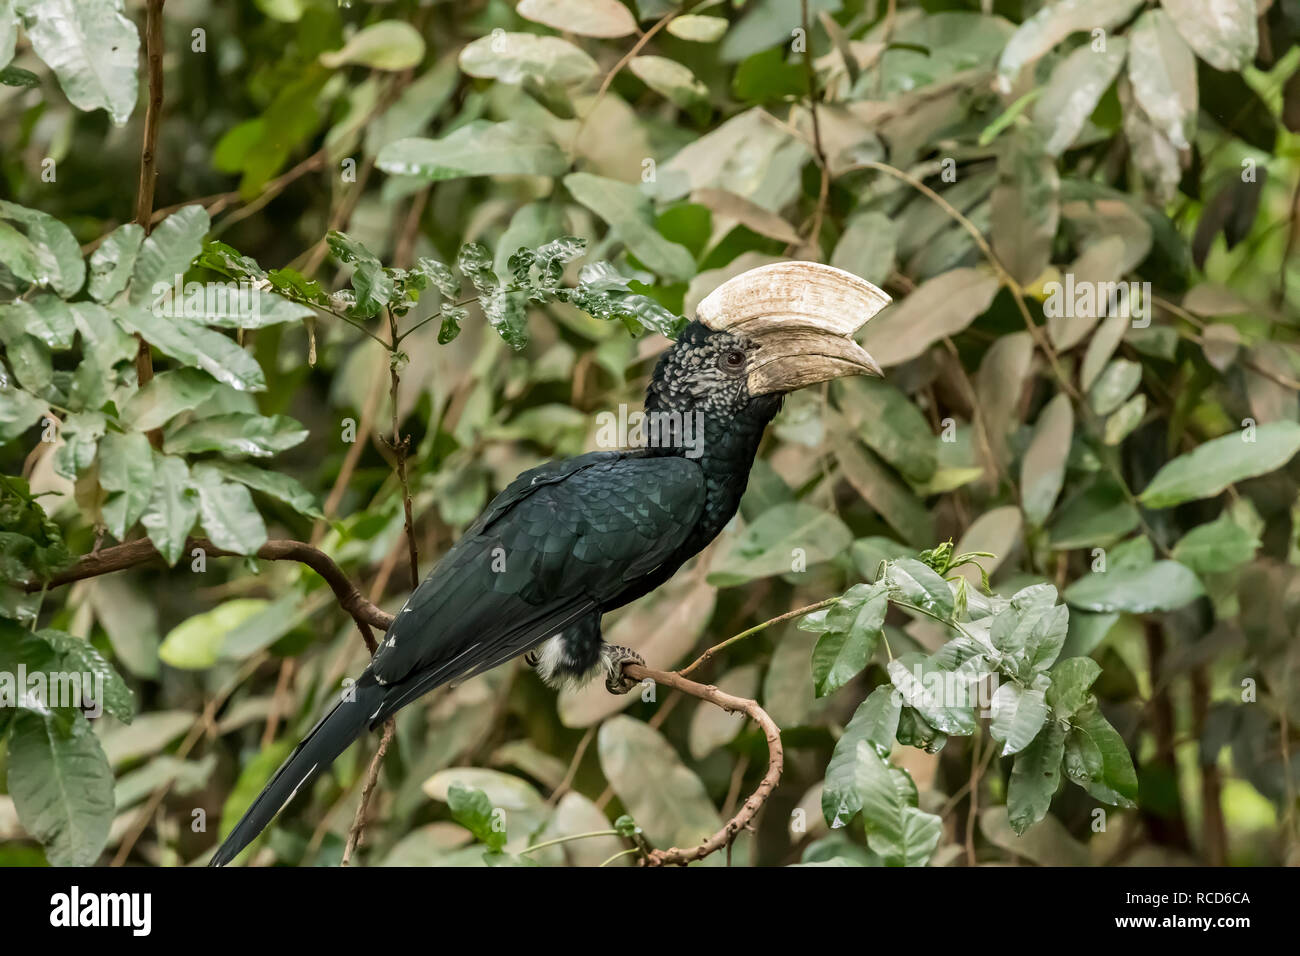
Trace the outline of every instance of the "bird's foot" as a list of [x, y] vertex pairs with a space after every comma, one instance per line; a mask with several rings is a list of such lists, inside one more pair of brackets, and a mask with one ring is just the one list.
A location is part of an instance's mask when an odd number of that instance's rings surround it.
[[607, 673], [606, 680], [607, 690], [613, 694], [626, 694], [638, 685], [638, 681], [625, 675], [623, 671], [624, 665], [632, 663], [644, 666], [645, 662], [641, 655], [629, 648], [606, 643], [601, 646], [601, 659]]
[[524, 660], [526, 665], [531, 668], [536, 669], [540, 661], [540, 649], [535, 649], [528, 652], [524, 655]]

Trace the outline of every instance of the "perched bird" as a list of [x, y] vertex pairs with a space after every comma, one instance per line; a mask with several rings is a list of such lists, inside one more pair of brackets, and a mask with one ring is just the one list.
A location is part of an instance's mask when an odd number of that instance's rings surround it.
[[645, 663], [632, 650], [606, 643], [601, 638], [601, 616], [657, 588], [716, 537], [737, 511], [765, 427], [791, 390], [855, 374], [882, 375], [877, 363], [850, 336], [890, 301], [877, 287], [844, 271], [812, 262], [786, 262], [759, 267], [727, 281], [699, 304], [696, 317], [656, 363], [645, 401], [649, 447], [595, 452], [525, 471], [498, 496], [410, 595], [363, 674], [295, 749], [215, 853], [210, 864], [225, 865], [253, 840], [300, 788], [308, 785], [366, 729], [373, 729], [400, 708], [441, 685], [474, 676], [521, 654], [552, 685], [604, 672], [610, 692], [626, 692], [634, 684], [621, 673], [625, 662]]

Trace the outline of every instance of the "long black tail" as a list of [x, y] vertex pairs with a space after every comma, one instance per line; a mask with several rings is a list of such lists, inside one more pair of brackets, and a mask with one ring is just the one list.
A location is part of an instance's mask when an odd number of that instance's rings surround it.
[[377, 683], [367, 669], [351, 688], [352, 693], [335, 705], [302, 740], [264, 788], [210, 860], [209, 866], [223, 866], [232, 861], [247, 845], [251, 843], [302, 787], [307, 786], [345, 750], [370, 724], [384, 702], [388, 689]]

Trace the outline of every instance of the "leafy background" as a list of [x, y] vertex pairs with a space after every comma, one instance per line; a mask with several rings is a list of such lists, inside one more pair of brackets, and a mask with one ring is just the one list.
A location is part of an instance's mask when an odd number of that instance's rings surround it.
[[[782, 783], [727, 857], [733, 864], [1295, 863], [1297, 540], [1297, 224], [1300, 220], [1300, 3], [1198, 0], [621, 2], [617, 0], [354, 4], [315, 0], [176, 4], [165, 9], [154, 231], [133, 226], [147, 95], [143, 4], [110, 0], [0, 0], [0, 345], [0, 668], [99, 670], [109, 676], [105, 718], [32, 706], [0, 710], [0, 863], [202, 862], [366, 651], [318, 576], [294, 563], [213, 556], [195, 573], [187, 533], [240, 556], [274, 536], [314, 542], [386, 607], [407, 593], [402, 490], [381, 432], [394, 418], [405, 435], [418, 550], [425, 568], [520, 469], [594, 446], [598, 412], [638, 403], [651, 362], [682, 315], [727, 276], [787, 256], [824, 260], [885, 286], [897, 301], [860, 335], [888, 375], [792, 395], [767, 438], [735, 526], [663, 589], [608, 619], [606, 635], [663, 668], [792, 609], [839, 599], [730, 646], [701, 673], [727, 692], [758, 699], [784, 732]], [[548, 691], [518, 662], [410, 706], [399, 717], [358, 861], [368, 864], [633, 863], [635, 840], [687, 846], [718, 827], [756, 785], [768, 756], [760, 730], [695, 698]], [[338, 863], [373, 742], [357, 744], [254, 847], [257, 863]], [[205, 307], [196, 318], [161, 318], [147, 308], [151, 283], [188, 270], [192, 280], [250, 277], [262, 284], [259, 321]], [[1045, 285], [1064, 278], [1150, 282], [1151, 323], [1046, 316]], [[907, 683], [909, 666], [1004, 679], [991, 714], [941, 706]], [[147, 536], [168, 560], [43, 590], [73, 556]], [[140, 388], [134, 335], [150, 342], [157, 378]], [[393, 409], [389, 363], [402, 377]]]

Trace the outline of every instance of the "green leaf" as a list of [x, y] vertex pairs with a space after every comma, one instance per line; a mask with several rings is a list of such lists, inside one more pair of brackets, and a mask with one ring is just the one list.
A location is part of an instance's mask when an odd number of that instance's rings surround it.
[[598, 71], [597, 64], [583, 50], [558, 37], [512, 32], [495, 32], [471, 42], [460, 52], [459, 61], [462, 70], [472, 76], [495, 79], [511, 85], [521, 85], [528, 79], [564, 86], [573, 86], [594, 77]]
[[407, 22], [396, 20], [383, 20], [366, 26], [351, 37], [340, 50], [320, 53], [319, 58], [322, 64], [332, 69], [347, 65], [359, 65], [379, 70], [398, 71], [409, 69], [419, 64], [425, 54], [425, 42], [418, 30]]
[[1066, 393], [1058, 393], [1045, 407], [1036, 425], [1033, 437], [1022, 461], [1021, 473], [1022, 507], [1027, 522], [1033, 527], [1041, 527], [1050, 515], [1063, 484], [1066, 465], [1073, 436], [1074, 416], [1070, 398]]
[[1261, 543], [1255, 535], [1237, 523], [1225, 512], [1214, 521], [1197, 526], [1183, 536], [1175, 546], [1172, 553], [1174, 559], [1201, 574], [1227, 572], [1253, 559]]
[[691, 846], [721, 827], [721, 820], [698, 776], [681, 762], [673, 748], [658, 731], [641, 721], [620, 715], [604, 720], [596, 736], [600, 765], [610, 785], [625, 807], [642, 827], [651, 843], [660, 846]]
[[244, 766], [222, 807], [220, 825], [220, 834], [223, 839], [230, 833], [270, 780], [272, 776], [291, 752], [292, 744], [289, 739], [282, 739], [263, 749]]
[[1146, 412], [1147, 404], [1146, 395], [1139, 393], [1116, 410], [1105, 422], [1103, 438], [1104, 444], [1112, 446], [1117, 445], [1139, 425]]
[[354, 266], [351, 282], [356, 295], [356, 302], [352, 311], [363, 317], [370, 317], [376, 314], [395, 297], [396, 291], [392, 275], [384, 269], [377, 257], [358, 241], [340, 231], [332, 230], [327, 235], [327, 244], [333, 256], [339, 261]]
[[141, 518], [152, 498], [154, 482], [154, 462], [148, 438], [141, 432], [118, 433], [109, 431], [99, 443], [99, 483], [109, 494], [103, 505], [104, 522], [110, 533], [119, 540], [125, 540], [127, 531]]
[[1043, 7], [1020, 25], [1005, 46], [998, 62], [998, 71], [1001, 82], [1008, 88], [1023, 66], [1034, 62], [1072, 33], [1097, 29], [1106, 30], [1127, 20], [1138, 7], [1142, 5], [1142, 0], [1061, 0]]
[[836, 828], [846, 825], [862, 807], [857, 787], [858, 745], [865, 742], [874, 747], [879, 754], [887, 754], [892, 746], [899, 722], [901, 702], [891, 685], [883, 685], [875, 689], [858, 707], [835, 746], [826, 769], [821, 801], [824, 816], [829, 826]]
[[945, 662], [913, 653], [890, 660], [887, 671], [904, 704], [918, 712], [927, 724], [948, 735], [965, 736], [973, 733], [976, 726], [974, 711], [974, 697], [969, 688], [981, 676], [977, 668], [959, 668], [945, 666]]
[[1100, 751], [1102, 760], [1101, 780], [1088, 787], [1089, 793], [1106, 803], [1127, 807], [1134, 807], [1138, 792], [1138, 783], [1131, 756], [1122, 738], [1094, 704], [1075, 716], [1073, 726]]
[[1147, 613], [1172, 610], [1190, 603], [1204, 593], [1200, 583], [1193, 572], [1178, 561], [1158, 561], [1140, 569], [1115, 568], [1103, 573], [1092, 573], [1081, 578], [1067, 588], [1063, 596], [1070, 605], [1088, 611], [1123, 611], [1133, 613]]
[[650, 88], [681, 109], [689, 111], [708, 110], [708, 89], [695, 76], [689, 68], [667, 57], [643, 55], [632, 59], [628, 66], [631, 72]]
[[299, 444], [307, 438], [309, 432], [293, 419], [283, 415], [267, 416], [235, 412], [194, 420], [169, 433], [164, 442], [164, 451], [169, 454], [184, 455], [207, 451], [239, 456], [268, 457]]
[[51, 349], [60, 350], [71, 348], [75, 340], [77, 326], [70, 306], [54, 295], [42, 293], [27, 301], [17, 301], [0, 305], [0, 320], [16, 329], [20, 329], [37, 338]]
[[515, 12], [521, 17], [553, 28], [559, 31], [584, 36], [607, 38], [618, 38], [637, 32], [636, 22], [630, 11], [618, 0], [520, 0]]
[[694, 257], [685, 247], [666, 239], [656, 230], [651, 202], [648, 196], [635, 186], [588, 173], [572, 173], [564, 177], [564, 185], [577, 201], [602, 218], [614, 234], [637, 259], [656, 272], [674, 281], [686, 281], [696, 273]]
[[714, 562], [708, 578], [709, 583], [722, 587], [732, 586], [760, 577], [790, 573], [799, 561], [810, 566], [834, 557], [848, 547], [852, 541], [852, 534], [839, 518], [805, 502], [779, 504], [764, 512], [740, 534], [733, 538], [726, 553]]
[[60, 436], [65, 443], [55, 452], [54, 465], [55, 472], [73, 481], [93, 465], [99, 441], [106, 433], [107, 423], [104, 415], [95, 411], [69, 415], [60, 430]]
[[1101, 782], [1104, 767], [1104, 763], [1101, 751], [1093, 739], [1076, 727], [1071, 727], [1066, 736], [1062, 767], [1068, 779], [1084, 789]]
[[43, 629], [35, 635], [47, 643], [56, 655], [56, 664], [51, 670], [70, 674], [93, 675], [102, 687], [102, 700], [93, 695], [101, 688], [91, 684], [82, 686], [82, 707], [90, 699], [101, 705], [106, 713], [125, 723], [130, 723], [135, 713], [135, 696], [121, 676], [87, 640], [53, 629]]
[[860, 342], [882, 367], [897, 365], [922, 355], [930, 346], [946, 337], [960, 333], [988, 309], [999, 288], [997, 278], [971, 268], [951, 269], [923, 282], [903, 300], [869, 322], [859, 335]]
[[894, 588], [897, 597], [946, 619], [951, 619], [954, 611], [953, 595], [948, 583], [930, 567], [912, 558], [899, 558], [891, 564], [886, 572], [886, 581]]
[[506, 843], [507, 835], [504, 828], [497, 826], [497, 821], [502, 818], [497, 814], [488, 796], [482, 790], [467, 788], [454, 783], [449, 789], [447, 803], [453, 819], [471, 832], [477, 840], [486, 845], [491, 852], [500, 852]]
[[1165, 10], [1151, 9], [1142, 14], [1128, 32], [1131, 54], [1128, 59], [1128, 75], [1135, 99], [1153, 124], [1176, 149], [1189, 150], [1195, 137], [1197, 106], [1197, 75], [1194, 55], [1180, 37], [1172, 19]]
[[291, 476], [256, 467], [250, 463], [215, 460], [207, 463], [225, 477], [280, 500], [305, 516], [318, 520], [324, 520], [324, 515], [320, 509], [316, 496], [305, 488]]
[[200, 407], [212, 397], [219, 385], [210, 375], [198, 369], [183, 368], [159, 373], [123, 405], [121, 419], [141, 431], [147, 431], [161, 427], [177, 415]]
[[1292, 421], [1276, 421], [1214, 439], [1171, 461], [1162, 467], [1139, 497], [1141, 503], [1150, 508], [1165, 508], [1187, 501], [1217, 495], [1231, 484], [1276, 470], [1286, 464], [1300, 449], [1300, 423]]
[[1048, 716], [1048, 709], [1043, 690], [1027, 688], [1013, 682], [1000, 684], [991, 701], [992, 718], [989, 731], [995, 739], [1003, 742], [1002, 756], [1018, 753], [1026, 748], [1037, 736]]
[[[11, 226], [5, 226], [10, 238], [5, 239], [6, 231], [0, 231], [0, 257], [20, 278], [51, 289], [66, 298], [76, 294], [84, 283], [86, 270], [77, 241], [67, 226], [49, 214], [0, 200], [0, 219], [17, 225], [27, 242], [15, 250], [12, 237], [18, 232]], [[16, 259], [7, 250], [17, 252]]]
[[919, 409], [898, 389], [882, 381], [857, 376], [839, 380], [836, 384], [841, 396], [839, 404], [866, 444], [915, 485], [930, 481], [936, 469], [935, 442], [928, 423]]
[[919, 548], [933, 540], [933, 524], [930, 514], [918, 496], [892, 473], [873, 453], [854, 441], [846, 440], [835, 442], [835, 456], [845, 477], [862, 498], [894, 528], [905, 541]]
[[174, 287], [189, 269], [193, 261], [202, 252], [202, 241], [210, 226], [210, 219], [205, 207], [192, 203], [176, 211], [158, 223], [140, 247], [131, 276], [129, 300], [132, 305], [143, 306], [156, 300], [155, 287]]
[[1105, 92], [1113, 82], [1125, 60], [1128, 48], [1127, 38], [1120, 36], [1107, 36], [1106, 51], [1098, 52], [1089, 43], [1079, 46], [1053, 69], [1049, 82], [1034, 105], [1033, 118], [1035, 125], [1046, 134], [1045, 151], [1052, 156], [1059, 156], [1074, 143]]
[[153, 346], [179, 362], [202, 369], [217, 379], [241, 391], [262, 391], [265, 387], [265, 377], [254, 357], [227, 336], [186, 319], [160, 317], [145, 309], [122, 305], [114, 313], [118, 323], [127, 331], [140, 335]]
[[86, 719], [78, 711], [67, 730], [60, 728], [58, 716], [24, 711], [15, 716], [10, 729], [8, 751], [8, 789], [22, 827], [43, 844], [47, 860], [54, 866], [88, 866], [95, 862], [106, 844], [114, 811], [113, 776], [101, 745]]
[[1030, 284], [1039, 277], [1051, 259], [1052, 244], [1059, 222], [1059, 175], [1054, 158], [1045, 151], [1041, 138], [1033, 127], [1027, 126], [1003, 140], [998, 160], [998, 183], [992, 192], [990, 209], [992, 242], [995, 253], [1012, 275], [1021, 283]]
[[1054, 720], [1046, 723], [1031, 743], [1016, 757], [1008, 784], [1007, 797], [1007, 811], [1010, 824], [1017, 835], [1023, 834], [1028, 828], [1044, 818], [1059, 784], [1065, 734], [1064, 728]]
[[1088, 657], [1073, 657], [1058, 662], [1050, 672], [1051, 684], [1047, 691], [1046, 699], [1056, 718], [1062, 719], [1071, 717], [1086, 706], [1090, 698], [1090, 688], [1101, 672], [1100, 664]]
[[671, 19], [666, 28], [667, 32], [681, 39], [692, 42], [707, 43], [716, 42], [725, 34], [729, 26], [728, 20], [722, 17], [692, 14], [683, 14]]
[[92, 254], [89, 260], [89, 292], [96, 301], [107, 303], [123, 291], [132, 275], [136, 260], [145, 237], [143, 228], [137, 223], [126, 223], [116, 228], [106, 236]]
[[1109, 478], [1099, 477], [1065, 500], [1058, 509], [1050, 531], [1050, 543], [1053, 550], [1064, 551], [1096, 545], [1109, 545], [1127, 535], [1140, 524], [1139, 513], [1120, 486]]
[[24, 69], [10, 65], [0, 69], [0, 85], [30, 89], [40, 85], [40, 79], [36, 74]]
[[151, 541], [170, 566], [174, 565], [182, 555], [186, 539], [198, 515], [198, 503], [193, 491], [189, 470], [183, 459], [154, 452], [154, 483], [152, 495], [141, 519]]
[[[855, 215], [849, 219], [830, 259], [830, 264], [850, 272], [878, 285], [884, 284], [894, 268], [898, 241], [898, 227], [895, 220], [881, 212], [873, 210]], [[867, 379], [842, 379], [841, 382], [862, 381]]]
[[199, 518], [210, 539], [219, 548], [241, 554], [254, 554], [267, 540], [266, 528], [247, 487], [224, 480], [216, 469], [199, 464], [192, 472], [194, 485], [198, 493]]
[[942, 820], [936, 815], [924, 812], [917, 807], [917, 794], [910, 776], [904, 771], [890, 766], [867, 741], [860, 741], [857, 747], [856, 781], [869, 846], [891, 866], [924, 866], [936, 847], [942, 834]]
[[845, 685], [866, 667], [879, 641], [888, 607], [887, 593], [883, 587], [871, 586], [869, 595], [856, 606], [833, 606], [826, 620], [833, 625], [819, 639], [813, 653], [812, 672], [818, 698], [827, 696]]
[[994, 616], [990, 629], [989, 639], [994, 647], [1016, 663], [1021, 676], [1027, 679], [1051, 666], [1059, 653], [1068, 631], [1068, 609], [1063, 605], [1055, 605], [1057, 591], [1050, 585], [1036, 585], [1021, 590], [1013, 596], [1009, 605]]
[[1140, 384], [1142, 372], [1141, 364], [1124, 359], [1115, 359], [1108, 363], [1089, 391], [1088, 400], [1090, 405], [1097, 414], [1102, 416], [1107, 415], [1119, 408]]
[[106, 109], [117, 126], [125, 125], [136, 104], [140, 41], [136, 27], [115, 0], [24, 0], [20, 7], [24, 25], [33, 50], [54, 72], [70, 102], [80, 110]]
[[47, 403], [25, 391], [13, 388], [0, 388], [0, 446], [19, 437], [29, 428], [38, 422], [48, 409]]
[[223, 650], [229, 636], [238, 632], [267, 608], [271, 603], [263, 599], [234, 599], [221, 604], [211, 610], [189, 617], [166, 635], [159, 649], [159, 658], [172, 667], [193, 670], [210, 668], [221, 659]]
[[517, 121], [495, 123], [485, 120], [474, 120], [439, 139], [407, 138], [387, 144], [378, 154], [376, 165], [389, 174], [421, 177], [432, 182], [465, 177], [503, 175], [528, 175], [559, 176], [568, 168], [568, 160], [550, 136], [542, 129]]
[[1177, 30], [1198, 55], [1216, 69], [1229, 72], [1241, 71], [1250, 66], [1255, 57], [1259, 42], [1254, 0], [1161, 0]]

